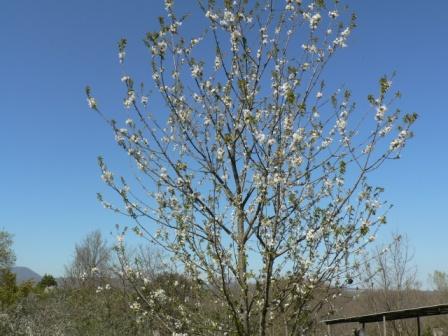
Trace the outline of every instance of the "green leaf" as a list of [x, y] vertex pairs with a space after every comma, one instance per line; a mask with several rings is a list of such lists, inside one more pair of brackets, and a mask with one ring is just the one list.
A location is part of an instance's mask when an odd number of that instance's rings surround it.
[[412, 124], [417, 120], [418, 116], [418, 114], [417, 113], [413, 113], [411, 114], [407, 114], [404, 116], [403, 121], [407, 124], [411, 125]]
[[342, 160], [341, 162], [340, 160], [339, 167], [340, 174], [345, 174], [346, 170], [346, 165], [345, 161]]
[[295, 95], [293, 91], [292, 90], [288, 90], [287, 94], [286, 95], [286, 102], [289, 104], [293, 104], [295, 101]]

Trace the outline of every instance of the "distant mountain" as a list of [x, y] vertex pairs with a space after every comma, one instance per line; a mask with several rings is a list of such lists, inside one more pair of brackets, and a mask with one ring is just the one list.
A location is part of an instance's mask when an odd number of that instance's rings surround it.
[[38, 282], [40, 281], [42, 277], [38, 274], [32, 270], [26, 267], [22, 267], [18, 266], [16, 267], [12, 267], [11, 271], [16, 274], [16, 277], [17, 283], [21, 283], [26, 281], [29, 280], [33, 280], [34, 282]]

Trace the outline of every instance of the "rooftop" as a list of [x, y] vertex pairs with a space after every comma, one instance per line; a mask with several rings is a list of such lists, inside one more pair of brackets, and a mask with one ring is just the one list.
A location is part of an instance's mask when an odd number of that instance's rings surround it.
[[398, 310], [391, 311], [387, 311], [371, 314], [340, 318], [325, 320], [320, 322], [330, 325], [345, 323], [363, 323], [380, 322], [384, 319], [387, 321], [402, 319], [413, 318], [446, 314], [448, 314], [448, 304], [438, 304], [440, 305], [427, 306]]

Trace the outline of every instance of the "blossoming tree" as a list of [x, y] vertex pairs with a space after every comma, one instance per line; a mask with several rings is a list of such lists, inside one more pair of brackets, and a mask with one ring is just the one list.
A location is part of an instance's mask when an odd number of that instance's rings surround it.
[[[165, 0], [166, 17], [160, 19], [160, 30], [147, 34], [145, 42], [151, 54], [152, 82], [164, 100], [164, 111], [135, 86], [131, 75], [125, 75], [122, 80], [126, 87], [124, 109], [128, 115], [121, 121], [108, 118], [87, 87], [88, 105], [103, 116], [113, 129], [118, 144], [134, 160], [139, 172], [134, 182], [115, 178], [103, 159], [99, 159], [103, 179], [123, 200], [125, 206], [112, 205], [99, 196], [105, 206], [132, 218], [136, 222], [135, 231], [168, 251], [187, 278], [203, 289], [179, 300], [147, 285], [140, 273], [129, 267], [126, 272], [133, 282], [142, 281], [143, 286], [134, 286], [140, 298], [133, 308], [144, 315], [159, 317], [168, 332], [193, 334], [262, 335], [274, 334], [297, 335], [307, 331], [313, 315], [332, 299], [337, 289], [352, 283], [359, 265], [357, 257], [368, 243], [374, 240], [379, 225], [386, 222], [386, 209], [381, 210], [381, 188], [370, 185], [367, 176], [387, 160], [397, 158], [411, 135], [410, 128], [417, 115], [403, 115], [391, 106], [400, 93], [392, 93], [390, 78], [380, 78], [377, 93], [368, 96], [367, 108], [357, 109], [349, 91], [338, 89], [328, 93], [322, 74], [331, 58], [346, 45], [356, 20], [337, 0], [237, 1], [198, 1], [198, 11], [203, 17], [196, 22], [205, 22], [204, 32], [196, 37], [187, 37], [188, 18], [176, 14], [172, 0]], [[177, 314], [169, 314], [156, 304], [176, 299]], [[119, 61], [125, 63], [126, 39], [119, 42]], [[204, 294], [213, 304], [204, 309]]]

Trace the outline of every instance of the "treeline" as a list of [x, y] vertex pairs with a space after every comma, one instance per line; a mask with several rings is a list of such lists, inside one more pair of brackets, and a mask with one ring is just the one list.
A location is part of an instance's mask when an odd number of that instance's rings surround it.
[[[65, 276], [57, 281], [52, 275], [45, 275], [38, 284], [30, 281], [18, 284], [14, 274], [9, 270], [15, 259], [11, 248], [12, 238], [3, 231], [0, 245], [3, 252], [2, 269], [0, 276], [0, 335], [158, 335], [204, 335], [202, 328], [209, 328], [206, 322], [195, 320], [188, 326], [180, 326], [178, 331], [169, 328], [173, 322], [162, 318], [182, 320], [189, 311], [196, 310], [195, 316], [203, 314], [205, 320], [211, 316], [215, 319], [225, 321], [229, 318], [225, 307], [218, 307], [213, 300], [212, 289], [205, 281], [193, 281], [183, 276], [181, 270], [172, 269], [160, 254], [146, 248], [139, 248], [131, 252], [109, 247], [99, 232], [93, 232], [75, 247], [75, 258], [66, 268]], [[379, 248], [366, 258], [362, 271], [363, 277], [354, 279], [352, 285], [341, 291], [329, 290], [322, 284], [322, 295], [330, 293], [333, 300], [327, 300], [327, 304], [322, 306], [318, 314], [310, 314], [303, 323], [309, 325], [307, 335], [324, 335], [326, 330], [320, 321], [327, 318], [365, 314], [376, 312], [443, 303], [448, 301], [448, 274], [436, 270], [429, 278], [433, 290], [423, 290], [417, 278], [417, 269], [413, 264], [409, 246], [406, 238], [396, 237], [391, 245]], [[448, 319], [442, 316], [422, 319], [425, 335], [443, 335], [448, 329]], [[395, 335], [414, 335], [416, 330], [415, 321], [411, 320], [389, 322], [389, 329]], [[282, 335], [286, 321], [278, 319], [270, 321], [269, 335]], [[352, 335], [357, 325], [334, 326], [334, 335]], [[367, 334], [381, 336], [381, 324], [371, 324], [367, 326]], [[310, 305], [323, 303], [321, 296], [309, 300]], [[287, 280], [278, 279], [279, 287]]]
[[[57, 280], [51, 275], [44, 275], [38, 283], [28, 281], [18, 284], [16, 280], [16, 276], [9, 268], [14, 262], [15, 258], [11, 248], [11, 236], [3, 231], [0, 243], [0, 250], [8, 253], [0, 253], [1, 257], [7, 254], [8, 258], [3, 258], [3, 266], [0, 278], [0, 301], [1, 305], [0, 324], [0, 335], [34, 335], [50, 336], [65, 335], [145, 335], [145, 325], [136, 322], [135, 316], [128, 306], [130, 292], [116, 281], [111, 273], [107, 274], [102, 271], [112, 270], [110, 262], [110, 249], [106, 247], [105, 242], [97, 232], [88, 236], [85, 241], [76, 247], [74, 261], [67, 269], [66, 276]], [[90, 262], [97, 263], [101, 261], [101, 271], [93, 266], [87, 275], [78, 276], [70, 275], [74, 270], [75, 265], [87, 269]], [[101, 285], [113, 279], [114, 285], [104, 286], [106, 290], [99, 292]], [[84, 260], [87, 264], [81, 265]], [[98, 237], [97, 241], [91, 240]], [[106, 257], [106, 260], [100, 259]]]
[[[220, 307], [214, 309], [205, 289], [205, 283], [193, 283], [164, 263], [161, 256], [149, 249], [141, 247], [129, 252], [117, 254], [114, 247], [109, 247], [98, 230], [86, 236], [84, 240], [75, 246], [74, 259], [66, 268], [64, 277], [57, 279], [50, 275], [46, 275], [37, 283], [29, 281], [18, 284], [15, 275], [10, 269], [15, 259], [11, 246], [12, 242], [10, 234], [5, 233], [1, 249], [8, 252], [9, 258], [4, 264], [0, 279], [0, 335], [22, 336], [93, 335], [118, 335], [122, 336], [133, 335], [173, 335], [178, 334], [167, 326], [168, 321], [164, 321], [160, 316], [179, 317], [184, 313], [176, 302], [182, 302], [190, 309], [202, 309], [206, 312], [219, 311]], [[195, 307], [188, 303], [193, 295], [202, 295], [204, 307]]]

